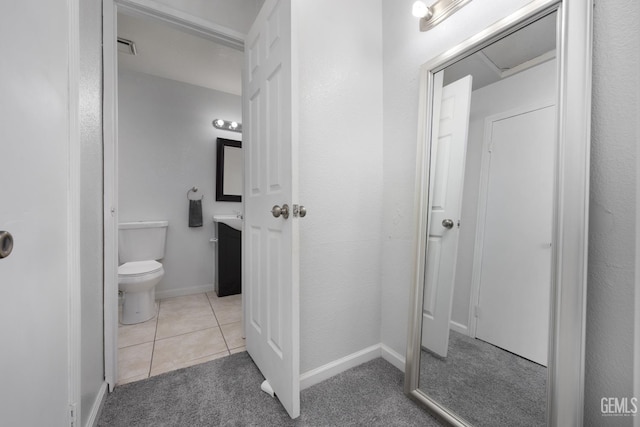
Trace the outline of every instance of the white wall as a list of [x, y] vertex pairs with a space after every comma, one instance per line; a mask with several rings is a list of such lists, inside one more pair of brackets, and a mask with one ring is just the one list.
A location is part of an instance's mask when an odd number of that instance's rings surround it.
[[102, 16], [101, 1], [80, 1], [81, 26], [80, 47], [80, 76], [81, 186], [80, 193], [81, 213], [80, 217], [81, 225], [80, 247], [81, 267], [81, 380], [80, 404], [81, 425], [86, 425], [95, 406], [100, 404], [100, 391], [104, 383], [103, 274], [103, 196], [102, 177], [103, 170], [102, 119], [102, 54], [101, 45], [102, 37], [101, 26]]
[[605, 397], [631, 397], [633, 393], [633, 377], [640, 373], [633, 370], [634, 299], [634, 279], [638, 280], [635, 261], [639, 254], [635, 253], [636, 217], [636, 189], [638, 135], [637, 131], [640, 55], [640, 3], [636, 1], [596, 2], [594, 12], [593, 91], [591, 161], [590, 221], [587, 307], [585, 401], [585, 425], [616, 426], [631, 426], [633, 420], [621, 418], [603, 418], [600, 413], [600, 398]]
[[307, 207], [309, 214], [301, 221], [300, 260], [301, 374], [380, 342], [380, 253], [382, 217], [382, 85], [381, 14], [379, 3], [363, 0], [339, 1], [295, 0], [299, 9], [300, 143], [300, 202]]
[[[603, 418], [600, 413], [600, 399], [607, 396], [622, 397], [631, 395], [633, 380], [633, 338], [635, 227], [636, 160], [638, 103], [638, 54], [640, 47], [637, 22], [640, 3], [631, 1], [595, 2], [594, 23], [594, 43], [591, 182], [585, 395], [585, 425], [631, 425], [632, 420], [622, 417]], [[412, 0], [383, 0], [384, 56], [384, 200], [397, 208], [385, 212], [384, 229], [382, 300], [382, 342], [401, 354], [405, 354], [408, 307], [413, 245], [411, 216], [413, 200], [418, 84], [418, 68], [424, 62], [518, 8], [529, 1], [477, 0], [471, 2], [441, 25], [425, 33], [419, 33], [415, 19], [410, 14]]]
[[477, 209], [481, 167], [485, 120], [489, 116], [509, 111], [519, 107], [538, 106], [555, 104], [556, 90], [556, 61], [553, 60], [472, 92], [470, 114], [468, 142], [465, 169], [460, 231], [451, 321], [468, 328], [470, 299], [473, 267], [474, 248], [476, 235]]
[[[212, 219], [213, 213], [231, 213], [242, 210], [242, 202], [215, 202], [216, 137], [241, 140], [241, 134], [217, 129], [212, 126], [213, 118], [220, 118], [241, 122], [241, 97], [150, 75], [125, 70], [119, 72], [119, 222], [165, 219], [169, 221], [165, 258], [162, 262], [165, 270], [165, 276], [155, 289], [158, 298], [213, 290], [213, 247], [209, 240], [214, 233]], [[188, 228], [188, 208], [187, 193], [194, 185], [200, 190], [189, 197], [197, 198], [203, 195], [203, 227]]]

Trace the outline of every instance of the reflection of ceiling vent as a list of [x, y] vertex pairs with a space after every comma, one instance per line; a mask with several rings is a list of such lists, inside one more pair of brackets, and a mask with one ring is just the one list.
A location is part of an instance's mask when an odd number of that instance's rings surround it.
[[117, 40], [118, 48], [118, 52], [119, 52], [131, 55], [137, 55], [137, 52], [135, 44], [133, 41], [118, 37]]

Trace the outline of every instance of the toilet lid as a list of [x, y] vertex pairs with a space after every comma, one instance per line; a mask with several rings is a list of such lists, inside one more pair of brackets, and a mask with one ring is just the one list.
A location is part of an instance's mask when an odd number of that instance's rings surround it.
[[146, 261], [141, 261], [129, 262], [122, 265], [118, 267], [118, 275], [124, 275], [129, 276], [150, 273], [160, 270], [162, 268], [162, 264], [154, 260], [148, 260]]

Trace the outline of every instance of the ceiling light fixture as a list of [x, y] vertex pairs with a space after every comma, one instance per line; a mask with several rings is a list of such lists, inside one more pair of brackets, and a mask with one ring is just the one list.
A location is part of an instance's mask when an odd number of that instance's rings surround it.
[[230, 131], [238, 132], [242, 133], [242, 124], [234, 121], [228, 121], [220, 119], [215, 119], [212, 123], [215, 128]]
[[414, 16], [418, 18], [426, 18], [431, 16], [432, 12], [430, 8], [426, 5], [424, 1], [418, 0], [413, 4], [412, 11], [413, 16]]
[[434, 27], [452, 14], [471, 1], [472, 0], [438, 0], [428, 7], [424, 1], [417, 1], [413, 4], [412, 11], [413, 15], [420, 18], [420, 31], [426, 31]]

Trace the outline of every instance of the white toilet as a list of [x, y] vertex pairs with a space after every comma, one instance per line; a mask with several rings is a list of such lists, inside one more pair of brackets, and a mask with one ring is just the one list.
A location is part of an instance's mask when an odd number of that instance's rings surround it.
[[124, 300], [122, 309], [121, 324], [134, 324], [146, 321], [154, 317], [156, 312], [155, 299], [155, 287], [164, 275], [163, 265], [157, 261], [164, 257], [168, 221], [141, 221], [135, 222], [119, 223], [119, 230], [118, 254], [120, 265], [118, 271], [119, 290], [123, 293]]

